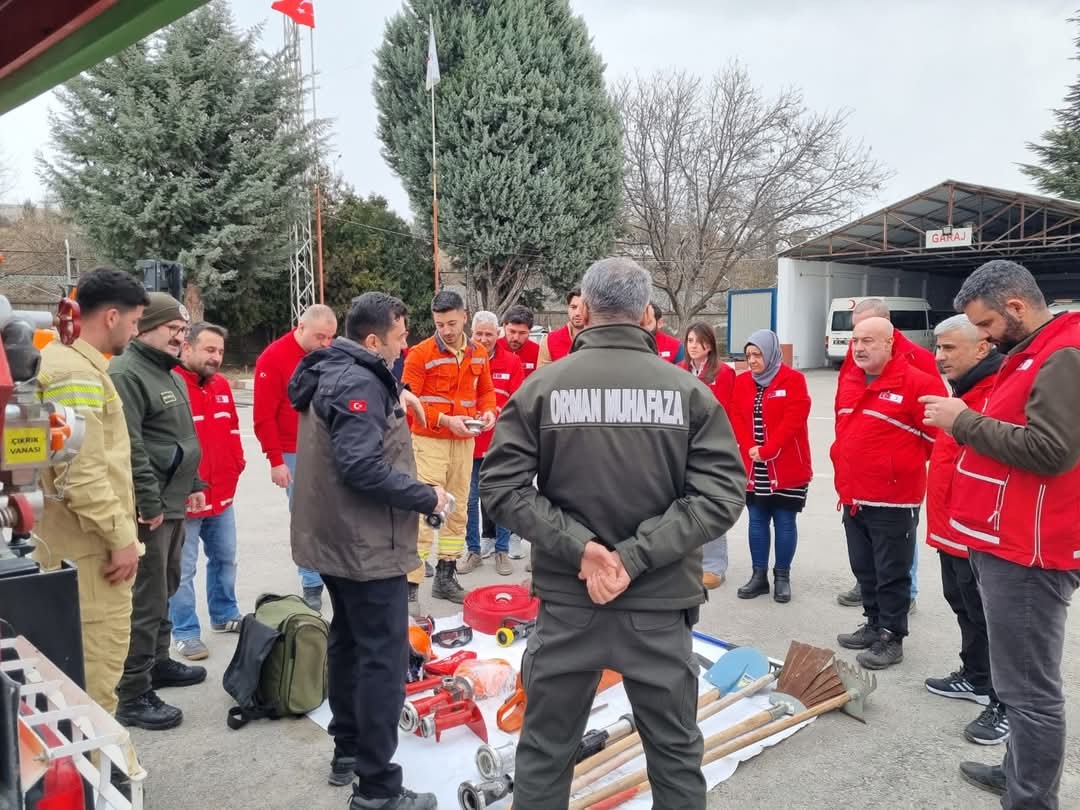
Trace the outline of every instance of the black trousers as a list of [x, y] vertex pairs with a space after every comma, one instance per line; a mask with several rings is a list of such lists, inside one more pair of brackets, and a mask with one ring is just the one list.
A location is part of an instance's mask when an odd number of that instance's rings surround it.
[[944, 596], [957, 618], [961, 633], [961, 646], [960, 655], [963, 672], [976, 691], [989, 693], [993, 700], [997, 700], [992, 684], [988, 635], [985, 616], [976, 578], [969, 559], [951, 555], [939, 550], [943, 591]]
[[408, 663], [408, 590], [406, 576], [361, 582], [323, 574], [323, 578], [333, 609], [328, 645], [328, 696], [332, 717], [328, 731], [334, 739], [336, 756], [355, 757], [356, 792], [367, 799], [398, 796], [402, 786], [402, 768], [392, 762], [398, 743], [398, 725], [405, 698], [405, 674]]
[[910, 572], [914, 556], [916, 509], [896, 507], [858, 506], [852, 515], [851, 506], [844, 506], [843, 517], [850, 565], [860, 585], [865, 615], [869, 626], [888, 630], [902, 638], [908, 634], [908, 614], [911, 586]]
[[168, 613], [168, 602], [179, 586], [181, 574], [181, 555], [186, 536], [185, 519], [165, 519], [158, 528], [152, 531], [143, 523], [138, 526], [139, 540], [145, 544], [145, 554], [140, 559], [133, 589], [130, 642], [122, 676], [116, 690], [120, 701], [136, 699], [152, 689], [152, 671], [154, 664], [169, 659], [172, 626]]

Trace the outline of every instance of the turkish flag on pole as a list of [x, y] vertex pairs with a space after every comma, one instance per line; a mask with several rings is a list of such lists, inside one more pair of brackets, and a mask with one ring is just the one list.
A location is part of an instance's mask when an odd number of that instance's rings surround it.
[[307, 26], [311, 28], [315, 28], [315, 22], [313, 4], [312, 0], [277, 0], [271, 5], [271, 9], [282, 13], [289, 17], [298, 24]]

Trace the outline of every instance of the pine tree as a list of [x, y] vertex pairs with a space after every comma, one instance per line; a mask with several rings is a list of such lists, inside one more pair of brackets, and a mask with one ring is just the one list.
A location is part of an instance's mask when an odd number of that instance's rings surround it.
[[[1029, 143], [1027, 147], [1038, 156], [1041, 165], [1026, 164], [1021, 167], [1023, 172], [1033, 179], [1041, 191], [1072, 200], [1080, 200], [1080, 78], [1071, 85], [1065, 99], [1066, 106], [1053, 111], [1058, 125], [1042, 134], [1043, 143]], [[1080, 50], [1080, 35], [1073, 41]], [[1080, 16], [1068, 20], [1074, 23], [1080, 23]]]
[[205, 300], [207, 316], [240, 331], [271, 322], [282, 323], [288, 319], [288, 228], [303, 172], [311, 158], [310, 133], [293, 133], [287, 126], [293, 88], [282, 59], [262, 53], [256, 45], [258, 30], [238, 32], [226, 3], [218, 0], [70, 81], [59, 93], [62, 112], [51, 116], [56, 162], [42, 164], [42, 177], [103, 256], [129, 270], [140, 257], [180, 260]]
[[603, 83], [603, 64], [592, 46], [583, 20], [572, 15], [568, 0], [407, 0], [404, 10], [388, 22], [384, 42], [377, 55], [375, 93], [385, 158], [402, 180], [419, 221], [431, 227], [431, 142], [429, 97], [424, 88], [429, 14], [433, 13], [442, 79], [436, 90], [440, 227], [440, 245], [466, 270], [483, 306], [499, 313], [544, 282], [561, 292], [574, 285], [590, 262], [611, 250], [619, 209], [622, 157], [618, 117]]

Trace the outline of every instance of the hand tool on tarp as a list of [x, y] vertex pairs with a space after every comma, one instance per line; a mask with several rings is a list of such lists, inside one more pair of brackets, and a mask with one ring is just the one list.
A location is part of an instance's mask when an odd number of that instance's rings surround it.
[[472, 685], [465, 679], [453, 677], [444, 677], [431, 696], [411, 701], [406, 701], [402, 709], [399, 721], [399, 728], [406, 733], [412, 733], [419, 727], [422, 719], [438, 711], [440, 707], [473, 698], [473, 692]]
[[467, 699], [441, 706], [433, 715], [421, 718], [418, 726], [415, 731], [416, 736], [427, 737], [434, 736], [437, 742], [441, 741], [442, 734], [455, 727], [464, 726], [471, 730], [487, 744], [488, 739], [485, 721], [479, 708], [473, 700]]
[[[839, 709], [863, 722], [866, 698], [877, 688], [876, 676], [836, 658], [834, 651], [793, 642], [785, 659], [786, 663], [777, 685], [778, 692], [770, 697], [771, 707], [705, 739], [703, 766], [729, 755], [827, 712]], [[570, 803], [569, 810], [609, 810], [650, 790], [646, 770], [643, 769]]]

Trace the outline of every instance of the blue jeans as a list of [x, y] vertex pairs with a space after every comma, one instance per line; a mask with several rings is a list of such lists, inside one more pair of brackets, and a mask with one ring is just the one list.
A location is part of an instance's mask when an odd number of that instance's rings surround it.
[[[318, 572], [298, 566], [298, 570], [303, 588], [323, 588], [323, 582]], [[290, 471], [290, 480], [295, 476], [296, 462], [296, 453], [283, 453], [283, 458]], [[287, 489], [287, 495], [289, 503], [289, 509], [291, 514], [293, 499], [293, 485], [291, 482]]]
[[727, 535], [725, 534], [706, 543], [703, 547], [703, 571], [720, 576], [725, 574], [728, 567], [728, 548]]
[[796, 512], [790, 510], [750, 503], [748, 507], [749, 521], [749, 542], [753, 568], [768, 568], [772, 541], [772, 529], [775, 528], [775, 567], [782, 570], [790, 569], [797, 545]]
[[241, 617], [235, 592], [236, 570], [236, 528], [234, 510], [231, 506], [217, 516], [185, 520], [186, 535], [181, 554], [181, 573], [179, 588], [169, 601], [169, 618], [173, 625], [172, 634], [177, 641], [199, 638], [201, 631], [196, 609], [196, 598], [194, 582], [198, 562], [200, 538], [207, 556], [206, 576], [207, 599], [211, 624], [222, 624]]
[[[480, 554], [480, 510], [479, 487], [479, 474], [483, 458], [474, 458], [473, 463], [467, 510], [466, 545], [469, 552]], [[505, 553], [509, 551], [510, 530], [496, 525], [495, 552]]]

